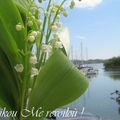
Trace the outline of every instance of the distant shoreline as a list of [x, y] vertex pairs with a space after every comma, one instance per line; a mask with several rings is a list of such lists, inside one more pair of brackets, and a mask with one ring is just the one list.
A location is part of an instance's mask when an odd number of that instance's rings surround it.
[[75, 64], [91, 64], [104, 63], [105, 60], [99, 59], [92, 59], [94, 60], [91, 59], [89, 60], [82, 60], [84, 61], [78, 60], [73, 60], [71, 61]]
[[114, 57], [105, 61], [104, 63], [105, 69], [120, 69], [120, 56], [118, 57]]

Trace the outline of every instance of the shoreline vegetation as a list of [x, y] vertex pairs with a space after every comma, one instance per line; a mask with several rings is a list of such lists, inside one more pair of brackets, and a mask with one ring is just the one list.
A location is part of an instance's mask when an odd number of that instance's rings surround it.
[[90, 59], [88, 60], [82, 60], [84, 61], [78, 60], [73, 60], [71, 61], [75, 64], [84, 64], [82, 63], [87, 64], [93, 64], [100, 63], [104, 63], [105, 60], [101, 59]]
[[104, 66], [106, 70], [115, 69], [120, 69], [120, 56], [116, 57], [114, 57], [105, 61], [104, 64]]

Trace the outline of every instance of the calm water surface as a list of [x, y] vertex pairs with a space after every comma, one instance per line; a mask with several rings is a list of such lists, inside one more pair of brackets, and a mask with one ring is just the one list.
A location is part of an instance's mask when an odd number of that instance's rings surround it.
[[70, 104], [69, 106], [72, 108], [77, 108], [78, 110], [82, 110], [83, 107], [85, 107], [85, 111], [93, 114], [101, 116], [103, 119], [104, 120], [120, 120], [120, 105], [116, 100], [116, 95], [111, 95], [110, 93], [114, 92], [116, 90], [120, 90], [120, 72], [119, 70], [115, 71], [105, 71], [103, 65], [104, 64], [97, 64], [95, 65], [91, 65], [98, 69], [99, 69], [99, 74], [96, 76], [92, 76], [94, 77], [89, 78], [90, 84], [88, 89], [84, 95], [77, 100]]

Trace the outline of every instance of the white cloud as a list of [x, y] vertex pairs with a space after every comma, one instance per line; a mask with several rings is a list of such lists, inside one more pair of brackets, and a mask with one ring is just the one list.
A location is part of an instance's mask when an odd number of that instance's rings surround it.
[[104, 1], [102, 0], [82, 0], [80, 3], [79, 0], [75, 0], [76, 4], [76, 8], [93, 8], [99, 5]]

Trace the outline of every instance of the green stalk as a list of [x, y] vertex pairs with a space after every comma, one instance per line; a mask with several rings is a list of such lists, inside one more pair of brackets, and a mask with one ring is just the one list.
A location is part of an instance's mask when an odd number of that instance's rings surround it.
[[[47, 19], [46, 15], [45, 17], [44, 15], [44, 19], [42, 31], [40, 41], [40, 45], [42, 43], [44, 33], [46, 25]], [[38, 50], [37, 53], [38, 51], [37, 56], [38, 61], [40, 57], [39, 50], [40, 52], [40, 46], [39, 44]], [[49, 0], [48, 7], [47, 6], [47, 11], [48, 13], [52, 0]]]
[[[59, 11], [60, 9], [67, 0], [63, 0], [63, 1], [57, 11], [52, 23], [53, 25], [55, 23], [57, 16], [59, 13]], [[51, 28], [48, 34], [46, 39], [46, 43], [48, 43], [51, 33], [51, 31], [52, 33]], [[48, 27], [48, 29], [49, 29], [49, 28]]]
[[[25, 65], [24, 69], [25, 67], [24, 72], [25, 73], [24, 76], [23, 82], [22, 87], [23, 85], [22, 89], [22, 93], [21, 106], [21, 112], [24, 107], [25, 103], [25, 95], [26, 83], [26, 79], [27, 65], [27, 56], [25, 56], [25, 64], [23, 65]], [[25, 53], [27, 52], [27, 45], [25, 45]], [[20, 120], [22, 120], [22, 117], [20, 112]], [[26, 27], [25, 27], [26, 29], [28, 28]], [[27, 54], [25, 54], [25, 55], [26, 55]]]
[[[27, 75], [28, 69], [28, 43], [27, 39], [25, 39], [25, 50], [24, 48], [25, 52], [25, 60], [24, 67], [24, 71], [25, 75], [24, 73], [23, 84], [21, 85], [23, 85], [22, 89], [22, 93], [21, 104], [21, 108], [20, 113], [22, 110], [23, 109], [26, 107], [26, 103], [25, 102], [27, 98], [25, 97], [26, 95], [26, 87], [27, 81], [28, 75], [27, 77], [28, 73]], [[27, 17], [29, 13], [30, 8], [32, 5], [33, 1], [31, 1], [31, 3], [28, 8], [26, 15], [25, 27], [26, 31], [25, 34], [26, 32], [25, 38], [28, 38], [27, 37]], [[22, 120], [23, 119], [21, 115], [21, 112], [20, 114], [20, 120]]]
[[48, 19], [48, 25], [46, 38], [46, 45], [47, 43], [48, 36], [49, 30], [49, 28], [51, 16], [51, 11]]
[[[52, 32], [50, 28], [50, 32], [49, 29], [49, 25], [51, 16], [51, 12], [48, 20], [48, 25], [46, 39], [46, 44], [48, 44], [51, 33]], [[57, 16], [59, 13], [59, 11], [60, 9], [67, 0], [63, 0], [63, 1], [60, 5], [60, 6], [57, 11], [52, 23], [53, 25], [55, 23]], [[44, 64], [46, 60], [46, 54], [44, 58]]]

